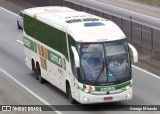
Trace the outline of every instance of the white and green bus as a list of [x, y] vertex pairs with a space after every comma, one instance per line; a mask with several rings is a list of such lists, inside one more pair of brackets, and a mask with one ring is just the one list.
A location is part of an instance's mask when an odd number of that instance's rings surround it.
[[83, 104], [97, 103], [112, 102], [132, 99], [132, 76], [130, 52], [128, 51], [132, 50], [133, 60], [134, 62], [138, 62], [138, 55], [136, 49], [132, 45], [127, 43], [126, 37], [119, 27], [111, 21], [100, 17], [83, 12], [77, 11], [66, 7], [54, 6], [48, 6], [44, 7], [40, 7], [32, 8], [24, 10], [24, 25], [23, 36], [24, 40], [25, 62], [30, 69], [36, 73], [36, 78], [41, 84], [46, 80], [67, 94], [70, 102], [73, 103], [77, 101]]

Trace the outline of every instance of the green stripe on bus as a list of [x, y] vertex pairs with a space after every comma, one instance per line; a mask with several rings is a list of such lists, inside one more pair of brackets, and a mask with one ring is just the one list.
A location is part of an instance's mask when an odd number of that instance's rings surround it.
[[[48, 60], [53, 63], [62, 68], [65, 70], [66, 70], [66, 63], [65, 59], [58, 55], [49, 50], [47, 50], [48, 52]], [[23, 41], [24, 39], [24, 46], [29, 49], [36, 53], [37, 53], [37, 47], [36, 43], [29, 39], [25, 37], [24, 37]], [[42, 55], [41, 55], [44, 59], [44, 47], [41, 46], [41, 49]]]
[[44, 69], [47, 70], [47, 62], [45, 58], [44, 61]]
[[61, 56], [58, 55], [54, 53], [49, 50], [48, 51], [48, 60], [53, 63], [62, 68], [62, 61]]
[[64, 65], [64, 69], [66, 70], [66, 62], [64, 58], [63, 59], [64, 64], [63, 62]]
[[86, 89], [87, 88], [86, 85], [83, 85], [83, 89]]
[[44, 50], [43, 46], [41, 46], [41, 49], [42, 55], [40, 56], [44, 57]]
[[35, 42], [33, 42], [34, 46], [34, 52], [37, 53], [37, 46]]
[[35, 52], [36, 52], [36, 47], [35, 43], [31, 40], [25, 37], [24, 36], [23, 42], [24, 40], [24, 46], [29, 49]]
[[131, 85], [131, 82], [129, 81], [121, 84], [110, 86], [95, 86], [95, 91], [99, 91], [112, 90], [116, 90], [121, 89], [127, 86]]
[[[96, 92], [97, 91], [102, 91], [115, 90], [121, 89], [127, 86], [130, 86], [131, 85], [131, 81], [127, 81], [127, 82], [121, 84], [109, 86], [94, 86]], [[83, 85], [83, 89], [86, 89], [87, 87], [87, 85]]]

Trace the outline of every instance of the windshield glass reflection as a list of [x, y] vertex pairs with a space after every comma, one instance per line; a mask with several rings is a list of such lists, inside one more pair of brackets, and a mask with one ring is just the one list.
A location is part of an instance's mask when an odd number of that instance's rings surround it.
[[104, 55], [103, 46], [102, 44], [80, 44], [79, 46], [79, 50], [81, 65], [81, 73], [82, 79], [87, 81], [94, 82], [95, 82], [99, 75], [104, 75], [103, 60]]
[[83, 81], [95, 83], [100, 83], [115, 82], [119, 82], [122, 80], [131, 76], [130, 73], [130, 64], [129, 57], [128, 46], [126, 41], [114, 41], [116, 42], [102, 43], [82, 43], [78, 44], [78, 51], [80, 58], [80, 70], [81, 78]]

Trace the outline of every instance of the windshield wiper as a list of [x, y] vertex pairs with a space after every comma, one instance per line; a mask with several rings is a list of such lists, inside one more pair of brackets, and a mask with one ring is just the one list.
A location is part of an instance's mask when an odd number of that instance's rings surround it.
[[[98, 75], [97, 79], [95, 80], [95, 84], [97, 84], [97, 83], [102, 73], [103, 73], [104, 70], [104, 65], [103, 66], [99, 74]], [[104, 63], [103, 63], [104, 64]]]

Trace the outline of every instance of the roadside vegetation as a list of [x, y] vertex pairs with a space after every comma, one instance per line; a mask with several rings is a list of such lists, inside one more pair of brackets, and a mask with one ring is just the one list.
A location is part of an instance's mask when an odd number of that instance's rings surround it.
[[160, 5], [160, 0], [140, 0], [142, 1], [153, 4]]

